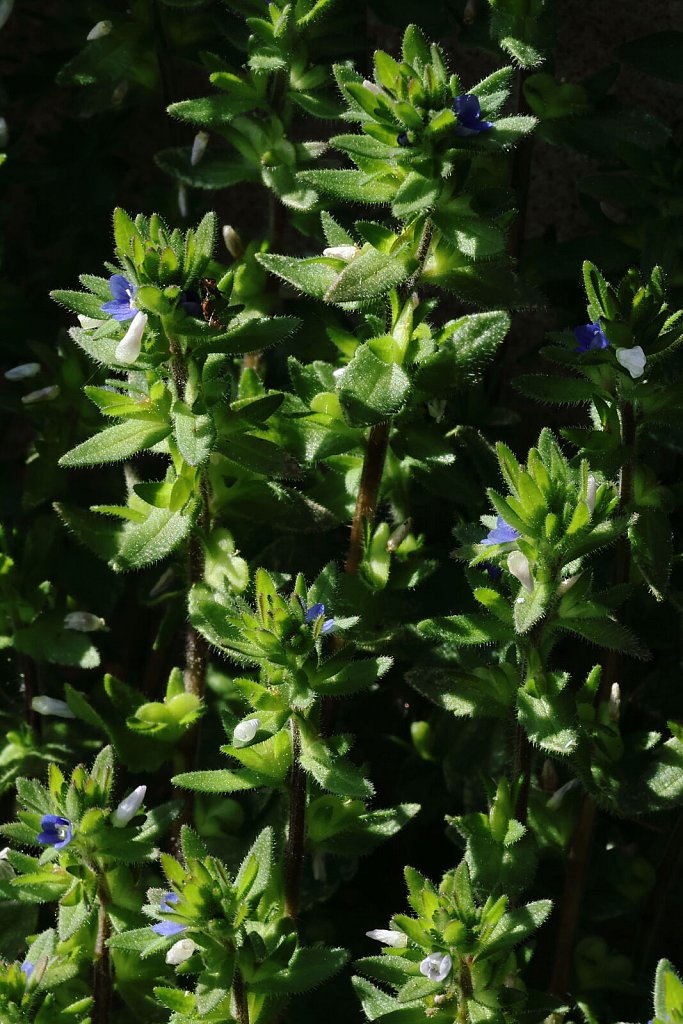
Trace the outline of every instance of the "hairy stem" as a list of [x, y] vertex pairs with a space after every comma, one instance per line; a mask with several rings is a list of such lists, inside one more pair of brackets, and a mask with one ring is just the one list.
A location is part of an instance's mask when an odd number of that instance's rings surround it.
[[107, 910], [108, 896], [105, 885], [101, 883], [98, 894], [99, 904], [93, 966], [93, 1000], [92, 1019], [93, 1024], [108, 1024], [109, 1020], [112, 991], [112, 979], [110, 958], [107, 943], [111, 930], [111, 926]]
[[533, 749], [526, 733], [518, 723], [515, 733], [515, 772], [517, 781], [521, 778], [521, 784], [517, 794], [515, 809], [515, 818], [522, 823], [526, 823], [528, 808], [528, 801], [530, 789], [533, 754]]
[[344, 570], [349, 574], [356, 575], [363, 557], [363, 546], [366, 522], [372, 523], [376, 510], [387, 450], [390, 430], [390, 420], [371, 427], [367, 443], [352, 524], [349, 546]]
[[294, 920], [299, 916], [300, 886], [304, 852], [306, 801], [306, 776], [300, 761], [300, 735], [297, 723], [291, 718], [290, 723], [292, 750], [292, 765], [290, 777], [290, 791], [289, 824], [285, 866], [285, 914]]
[[247, 995], [242, 975], [238, 967], [235, 973], [233, 984], [233, 993], [235, 1001], [238, 1024], [249, 1024], [249, 1013]]

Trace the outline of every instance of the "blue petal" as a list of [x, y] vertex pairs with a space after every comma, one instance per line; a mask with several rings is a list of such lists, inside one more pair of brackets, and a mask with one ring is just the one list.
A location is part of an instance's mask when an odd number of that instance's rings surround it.
[[116, 300], [112, 300], [104, 304], [100, 307], [102, 311], [109, 313], [116, 320], [120, 322], [131, 319], [135, 316], [138, 310], [130, 305], [130, 301], [122, 302]]
[[500, 516], [497, 517], [496, 525], [483, 540], [478, 543], [487, 546], [512, 542], [519, 538], [520, 534], [515, 528], [511, 526]]
[[150, 927], [157, 934], [166, 937], [177, 934], [186, 930], [186, 926], [181, 925], [171, 921], [163, 921]]
[[320, 616], [325, 614], [325, 606], [321, 603], [317, 603], [306, 610], [305, 617], [305, 622], [310, 623], [314, 621]]
[[44, 845], [54, 845], [58, 842], [59, 838], [58, 834], [55, 832], [41, 832], [37, 837], [37, 842]]
[[321, 634], [324, 634], [330, 631], [334, 627], [335, 621], [333, 618], [325, 621], [321, 628]]
[[601, 328], [599, 321], [593, 323], [577, 326], [574, 330], [574, 334], [578, 344], [575, 351], [583, 353], [594, 350], [601, 350], [607, 348], [610, 343]]
[[453, 109], [461, 123], [466, 125], [473, 120], [476, 121], [480, 118], [481, 109], [479, 99], [473, 94], [463, 94], [456, 97], [453, 104]]
[[167, 892], [162, 897], [160, 901], [159, 908], [162, 911], [171, 912], [174, 905], [178, 903], [180, 899], [179, 895], [174, 892]]
[[70, 826], [69, 820], [61, 816], [52, 814], [44, 814], [41, 819], [41, 826], [44, 830], [50, 825]]
[[135, 286], [120, 274], [115, 274], [110, 277], [109, 284], [111, 293], [114, 299], [120, 302], [130, 303], [130, 293], [135, 292]]
[[30, 978], [35, 968], [34, 964], [27, 960], [25, 960], [21, 965], [21, 970], [24, 974], [27, 980]]

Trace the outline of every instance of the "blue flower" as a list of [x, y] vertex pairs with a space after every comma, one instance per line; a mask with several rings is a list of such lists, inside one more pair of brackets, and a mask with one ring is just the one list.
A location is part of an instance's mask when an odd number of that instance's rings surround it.
[[410, 147], [411, 144], [408, 136], [407, 132], [403, 131], [398, 134], [396, 140], [398, 146], [405, 147]]
[[496, 525], [480, 543], [485, 546], [490, 546], [505, 543], [512, 542], [519, 538], [519, 532], [511, 526], [500, 516], [497, 516]]
[[458, 122], [455, 129], [455, 134], [459, 136], [469, 136], [488, 131], [493, 127], [493, 123], [481, 119], [481, 111], [479, 99], [474, 94], [464, 94], [455, 97], [452, 108], [457, 117]]
[[27, 960], [25, 960], [21, 965], [21, 970], [25, 977], [27, 981], [31, 976], [35, 968], [34, 964]]
[[37, 840], [40, 844], [53, 846], [57, 849], [61, 849], [71, 842], [73, 835], [71, 822], [67, 819], [57, 815], [47, 814], [42, 817], [41, 822], [42, 832], [38, 835]]
[[[150, 927], [154, 932], [164, 937], [168, 937], [177, 934], [186, 930], [186, 926], [177, 923], [172, 921], [162, 921]], [[173, 892], [167, 892], [162, 897], [160, 901], [159, 908], [161, 912], [169, 913], [173, 911], [173, 906], [179, 902], [180, 896]]]
[[599, 322], [594, 323], [577, 326], [574, 330], [574, 334], [578, 344], [575, 350], [576, 352], [583, 353], [594, 350], [601, 350], [607, 348], [610, 343], [601, 328]]
[[110, 277], [109, 285], [113, 300], [103, 304], [100, 308], [119, 322], [131, 319], [137, 314], [138, 310], [134, 303], [134, 297], [138, 287], [119, 274], [115, 274]]
[[200, 295], [195, 290], [184, 290], [180, 296], [180, 305], [188, 316], [198, 318], [202, 318], [202, 307]]
[[[325, 606], [321, 603], [316, 603], [305, 611], [305, 623], [313, 623], [319, 618], [325, 615]], [[332, 618], [324, 621], [320, 630], [321, 635], [330, 631], [334, 625], [334, 619]]]

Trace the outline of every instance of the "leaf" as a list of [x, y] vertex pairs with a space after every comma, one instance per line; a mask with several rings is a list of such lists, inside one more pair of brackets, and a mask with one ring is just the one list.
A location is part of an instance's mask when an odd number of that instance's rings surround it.
[[187, 463], [192, 466], [201, 466], [208, 460], [215, 441], [216, 435], [212, 418], [206, 414], [196, 414], [183, 402], [179, 401], [174, 404], [173, 411], [173, 418], [175, 430], [175, 435], [179, 451]]
[[648, 659], [650, 654], [630, 631], [613, 619], [604, 616], [593, 618], [577, 618], [563, 617], [556, 622], [556, 628], [572, 632], [597, 645], [643, 659]]
[[[250, 901], [262, 895], [268, 884], [271, 872], [274, 842], [273, 829], [268, 827], [260, 832], [243, 861], [234, 882], [239, 898], [247, 897]], [[252, 873], [249, 869], [252, 862], [256, 863], [256, 871]], [[250, 879], [249, 883], [245, 885], [245, 881], [248, 870]]]
[[256, 788], [261, 784], [255, 774], [244, 769], [237, 771], [225, 769], [205, 770], [181, 773], [173, 777], [172, 781], [173, 785], [199, 792], [212, 793], [228, 793]]
[[326, 301], [339, 303], [353, 301], [363, 301], [383, 295], [406, 280], [417, 266], [417, 261], [407, 253], [400, 257], [392, 256], [382, 252], [367, 243], [360, 252], [350, 260], [328, 289], [324, 297]]
[[327, 741], [313, 738], [306, 729], [301, 728], [301, 747], [300, 762], [305, 771], [312, 775], [321, 787], [332, 793], [342, 796], [362, 799], [372, 797], [374, 788], [370, 782], [363, 777], [359, 769], [340, 754], [342, 742], [340, 737], [332, 737]]
[[121, 531], [116, 554], [109, 563], [116, 572], [123, 572], [144, 567], [159, 561], [173, 551], [189, 533], [194, 519], [194, 506], [188, 506], [185, 510], [175, 512], [168, 509], [152, 508], [142, 523], [126, 522]]
[[295, 994], [307, 991], [325, 982], [342, 968], [348, 959], [347, 951], [339, 948], [333, 949], [318, 947], [300, 947], [294, 953], [287, 967], [281, 969], [274, 975], [267, 974], [261, 979], [258, 974], [249, 984], [250, 990], [257, 993], [262, 992], [269, 995]]
[[88, 634], [67, 629], [64, 624], [64, 614], [55, 612], [47, 612], [42, 614], [29, 626], [17, 629], [14, 638], [14, 646], [17, 651], [40, 661], [86, 669], [96, 668], [100, 663], [99, 652]]
[[345, 665], [331, 677], [319, 678], [315, 676], [311, 679], [311, 687], [318, 693], [324, 695], [345, 696], [353, 694], [370, 687], [378, 681], [391, 667], [393, 660], [390, 656], [353, 661]]
[[187, 236], [184, 263], [184, 287], [188, 288], [197, 282], [213, 254], [217, 229], [217, 221], [216, 214], [212, 211], [205, 215], [194, 233], [188, 232]]
[[433, 214], [433, 221], [448, 243], [471, 259], [479, 259], [491, 257], [504, 251], [505, 245], [505, 236], [503, 231], [496, 225], [474, 216], [460, 216], [441, 211]]
[[301, 259], [269, 253], [258, 253], [255, 258], [267, 269], [303, 292], [316, 298], [322, 299], [339, 274], [327, 258]]
[[161, 421], [138, 420], [134, 419], [107, 428], [78, 445], [60, 458], [59, 465], [65, 467], [90, 466], [121, 461], [127, 459], [141, 450], [151, 448], [170, 433], [170, 425]]
[[434, 394], [445, 394], [454, 388], [468, 387], [479, 377], [507, 334], [510, 326], [510, 316], [502, 310], [469, 315], [446, 324], [442, 332], [443, 337], [434, 353], [426, 358], [417, 368], [415, 380], [417, 386]]
[[418, 630], [428, 638], [436, 639], [444, 643], [460, 646], [505, 642], [511, 641], [514, 635], [512, 629], [491, 616], [474, 614], [463, 614], [423, 620], [417, 626]]
[[339, 400], [347, 422], [352, 426], [364, 426], [383, 422], [400, 412], [406, 402], [410, 389], [410, 381], [404, 370], [395, 363], [388, 363], [381, 359], [365, 344], [360, 344], [345, 371], [338, 388]]
[[392, 201], [397, 191], [399, 181], [387, 173], [368, 174], [363, 171], [347, 170], [312, 170], [299, 172], [297, 179], [340, 200], [359, 203], [388, 203]]
[[219, 128], [227, 124], [238, 114], [249, 108], [240, 108], [239, 102], [233, 97], [219, 94], [201, 98], [180, 101], [170, 105], [167, 109], [170, 115], [179, 119], [202, 126]]
[[407, 176], [394, 196], [392, 204], [392, 212], [397, 218], [407, 219], [414, 214], [428, 211], [435, 203], [439, 195], [440, 189], [439, 182], [412, 171]]
[[[398, 1008], [398, 1001], [365, 979], [354, 975], [351, 980], [354, 990], [360, 1001], [364, 1012], [369, 1021], [373, 1021]], [[357, 966], [363, 966], [369, 958], [361, 962]]]
[[62, 290], [55, 290], [50, 292], [50, 297], [57, 302], [74, 312], [95, 319], [103, 319], [107, 316], [102, 311], [102, 299], [99, 297], [86, 292]]
[[672, 531], [668, 516], [663, 512], [656, 510], [642, 510], [629, 529], [629, 539], [634, 560], [655, 599], [662, 601], [667, 593], [672, 567], [674, 553]]
[[654, 997], [654, 1008], [656, 1016], [662, 1021], [674, 1021], [683, 1014], [683, 983], [670, 962], [662, 958], [658, 963], [655, 976]]
[[554, 377], [539, 375], [524, 375], [513, 380], [514, 387], [528, 397], [552, 404], [579, 404], [592, 401], [594, 397], [600, 393], [601, 389], [590, 381], [582, 379], [565, 377]]
[[241, 354], [265, 349], [281, 342], [288, 337], [301, 325], [300, 318], [288, 316], [274, 316], [272, 317], [252, 317], [230, 325], [230, 330], [226, 333], [206, 337], [197, 343], [197, 348], [204, 352], [212, 352], [228, 354]]
[[567, 700], [557, 699], [557, 695], [534, 697], [520, 687], [517, 695], [518, 717], [520, 724], [527, 734], [532, 743], [551, 754], [566, 756], [574, 752], [578, 744], [578, 732], [574, 718]]
[[525, 940], [539, 927], [545, 922], [551, 911], [553, 903], [549, 900], [539, 900], [505, 914], [494, 928], [489, 937], [485, 942], [483, 952], [478, 956], [480, 960], [503, 952]]
[[256, 174], [245, 162], [231, 159], [222, 153], [207, 152], [199, 163], [193, 166], [190, 159], [191, 155], [191, 147], [178, 147], [164, 150], [155, 155], [155, 161], [161, 170], [191, 187], [210, 190], [228, 188], [241, 182], [256, 179]]
[[549, 604], [553, 597], [552, 588], [547, 584], [536, 582], [532, 592], [528, 592], [524, 587], [520, 588], [519, 596], [515, 599], [514, 610], [514, 621], [516, 631], [520, 634], [526, 634], [545, 615]]

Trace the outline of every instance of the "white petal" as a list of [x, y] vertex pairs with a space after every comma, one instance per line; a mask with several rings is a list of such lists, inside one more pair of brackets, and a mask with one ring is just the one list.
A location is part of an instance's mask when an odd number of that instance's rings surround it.
[[62, 700], [53, 698], [43, 695], [39, 695], [32, 699], [31, 706], [33, 710], [42, 715], [50, 715], [70, 719], [76, 718], [67, 703]]
[[108, 322], [108, 320], [98, 319], [78, 314], [77, 317], [79, 321], [80, 325], [83, 329], [91, 329], [96, 328]]
[[126, 333], [115, 349], [115, 358], [119, 363], [128, 364], [134, 363], [140, 354], [142, 339], [148, 319], [147, 314], [142, 312], [138, 312], [133, 319]]
[[234, 259], [240, 259], [244, 254], [244, 248], [240, 237], [237, 231], [230, 225], [225, 224], [222, 228], [222, 236], [227, 250]]
[[563, 595], [572, 588], [580, 578], [582, 574], [578, 573], [564, 580], [559, 584], [558, 589], [558, 594]]
[[21, 400], [23, 404], [27, 405], [54, 400], [60, 393], [60, 389], [58, 385], [52, 385], [31, 392], [23, 396]]
[[534, 585], [530, 570], [529, 562], [525, 555], [519, 551], [514, 551], [508, 556], [507, 563], [508, 569], [512, 575], [516, 577], [525, 589], [529, 592], [533, 592]]
[[346, 371], [347, 367], [343, 366], [338, 368], [333, 371], [333, 376], [336, 380], [340, 380], [343, 376]]
[[608, 709], [608, 713], [611, 720], [615, 722], [619, 721], [620, 716], [621, 694], [619, 682], [614, 682], [611, 687]]
[[546, 805], [549, 810], [557, 810], [561, 805], [567, 793], [578, 786], [578, 779], [572, 779], [557, 789], [549, 798]]
[[204, 131], [200, 131], [195, 136], [193, 142], [190, 161], [192, 166], [197, 165], [203, 157], [207, 148], [209, 140], [209, 134]]
[[112, 31], [112, 25], [111, 21], [105, 20], [101, 20], [94, 25], [87, 35], [86, 39], [89, 41], [97, 40], [106, 36]]
[[354, 258], [358, 251], [357, 247], [353, 245], [341, 245], [324, 248], [322, 255], [326, 257], [334, 258], [343, 260], [347, 262]]
[[191, 957], [197, 947], [194, 941], [188, 938], [184, 938], [176, 942], [168, 951], [166, 955], [166, 963], [175, 966], [181, 964]]
[[5, 860], [7, 860], [7, 854], [9, 853], [11, 848], [7, 846], [1, 850], [0, 851], [0, 861]]
[[189, 209], [188, 194], [185, 185], [181, 183], [178, 185], [177, 194], [177, 199], [178, 207], [181, 217], [187, 218], [189, 214]]
[[633, 379], [638, 378], [643, 375], [646, 362], [646, 357], [641, 346], [635, 346], [631, 348], [620, 348], [616, 349], [616, 356], [617, 360], [630, 374]]
[[404, 948], [407, 946], [408, 938], [406, 934], [396, 930], [378, 929], [374, 929], [366, 933], [367, 937], [382, 943], [385, 946], [395, 948]]
[[595, 507], [596, 493], [597, 493], [598, 485], [595, 477], [589, 474], [587, 481], [587, 488], [586, 503], [588, 506], [590, 512], [593, 513]]
[[447, 977], [452, 968], [452, 960], [449, 954], [432, 953], [422, 960], [419, 967], [421, 974], [432, 981], [441, 982]]
[[8, 370], [3, 375], [9, 381], [17, 381], [31, 378], [35, 376], [40, 372], [41, 368], [40, 363], [33, 362], [18, 365]]
[[240, 723], [234, 728], [233, 739], [243, 743], [247, 743], [254, 739], [260, 725], [260, 720], [257, 718], [252, 718]]
[[383, 89], [375, 83], [369, 80], [365, 79], [362, 84], [365, 89], [376, 95], [386, 95]]
[[73, 631], [86, 632], [101, 630], [105, 624], [103, 619], [91, 613], [82, 611], [76, 611], [67, 614], [64, 619], [64, 627]]
[[143, 802], [146, 792], [146, 785], [140, 785], [120, 802], [118, 806], [111, 816], [111, 823], [116, 827], [124, 827], [135, 815], [141, 806]]

